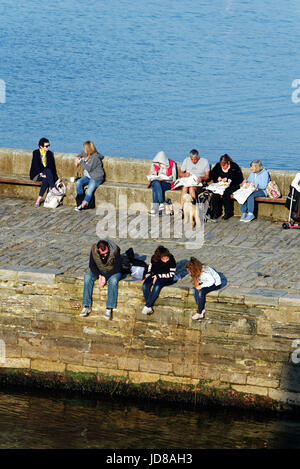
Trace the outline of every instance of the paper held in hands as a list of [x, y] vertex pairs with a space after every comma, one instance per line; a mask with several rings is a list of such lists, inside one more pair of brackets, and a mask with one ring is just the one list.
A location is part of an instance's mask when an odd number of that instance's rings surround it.
[[232, 180], [228, 179], [228, 181], [224, 182], [225, 181], [221, 181], [214, 183], [213, 183], [207, 186], [207, 189], [212, 192], [216, 194], [223, 195], [225, 190], [228, 188]]
[[172, 185], [171, 187], [173, 190], [177, 188], [182, 186], [187, 187], [197, 186], [202, 187], [203, 185], [203, 183], [202, 182], [198, 182], [197, 178], [198, 177], [194, 175], [190, 175], [190, 176], [177, 179]]
[[243, 183], [242, 187], [233, 193], [233, 197], [237, 200], [239, 204], [243, 204], [248, 198], [256, 189], [256, 186], [252, 183]]

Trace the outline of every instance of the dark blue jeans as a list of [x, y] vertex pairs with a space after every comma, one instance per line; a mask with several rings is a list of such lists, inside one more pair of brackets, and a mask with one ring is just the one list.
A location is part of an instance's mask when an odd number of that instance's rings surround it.
[[165, 200], [165, 191], [170, 190], [171, 188], [171, 183], [165, 181], [161, 181], [155, 180], [151, 182], [152, 194], [153, 203], [157, 203], [159, 204], [164, 202]]
[[[143, 284], [143, 293], [147, 308], [148, 307], [152, 307], [152, 306], [158, 297], [161, 290], [164, 286], [168, 286], [171, 285], [177, 282], [173, 279], [157, 278], [157, 279], [154, 285], [153, 284], [153, 278], [150, 276], [145, 279], [145, 280]], [[152, 291], [151, 289], [152, 286]]]
[[204, 287], [199, 290], [199, 291], [195, 288], [193, 288], [193, 292], [194, 294], [195, 300], [198, 306], [198, 312], [201, 313], [204, 308], [205, 304], [206, 294], [210, 292], [215, 290], [220, 289], [221, 285], [216, 286], [215, 284], [209, 287]]
[[39, 195], [41, 198], [43, 196], [47, 188], [50, 187], [51, 190], [55, 185], [54, 178], [51, 169], [47, 168], [44, 168], [43, 173], [46, 177], [45, 178], [40, 176], [38, 177], [37, 181], [41, 181], [42, 183], [40, 190]]

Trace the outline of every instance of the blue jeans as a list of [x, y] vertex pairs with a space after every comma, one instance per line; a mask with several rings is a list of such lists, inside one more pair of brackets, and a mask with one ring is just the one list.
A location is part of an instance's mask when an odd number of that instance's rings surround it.
[[84, 193], [84, 187], [88, 185], [85, 195], [84, 201], [88, 203], [91, 201], [93, 194], [97, 188], [97, 187], [103, 183], [103, 180], [95, 180], [86, 176], [81, 177], [76, 183], [76, 191], [78, 195], [83, 195]]
[[171, 183], [165, 181], [161, 181], [155, 180], [151, 182], [152, 193], [152, 197], [153, 203], [163, 203], [165, 200], [165, 191], [170, 190], [171, 188]]
[[255, 198], [258, 197], [265, 197], [266, 195], [264, 190], [260, 189], [259, 189], [250, 194], [250, 195], [243, 205], [242, 204], [240, 208], [242, 213], [254, 213], [255, 203]]
[[[117, 303], [118, 291], [118, 283], [122, 277], [122, 273], [116, 273], [109, 278], [107, 282], [108, 288], [106, 306], [106, 308], [110, 308], [112, 309], [116, 308]], [[92, 306], [92, 298], [94, 283], [97, 279], [94, 275], [90, 269], [85, 275], [84, 278], [83, 303], [82, 301], [83, 306]]]
[[[153, 278], [150, 276], [145, 279], [145, 280], [143, 284], [143, 293], [147, 308], [148, 307], [152, 307], [152, 306], [158, 297], [161, 290], [164, 286], [173, 285], [171, 284], [175, 283], [174, 279], [164, 279], [158, 278], [153, 286], [153, 288], [152, 286]], [[151, 290], [151, 286], [152, 288], [152, 292]]]
[[39, 195], [41, 198], [43, 196], [47, 188], [50, 187], [51, 190], [55, 185], [54, 178], [51, 169], [47, 168], [44, 168], [43, 171], [42, 171], [45, 176], [46, 174], [46, 178], [39, 176], [37, 179], [37, 181], [41, 181], [42, 183], [40, 190]]
[[206, 294], [210, 292], [215, 290], [220, 289], [221, 285], [216, 286], [215, 284], [209, 287], [204, 287], [199, 290], [199, 291], [195, 288], [193, 286], [193, 292], [195, 300], [198, 306], [198, 312], [201, 313], [204, 308], [205, 304]]

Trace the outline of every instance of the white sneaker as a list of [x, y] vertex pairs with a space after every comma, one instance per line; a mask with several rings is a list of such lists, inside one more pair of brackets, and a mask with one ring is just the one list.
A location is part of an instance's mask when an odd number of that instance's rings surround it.
[[81, 317], [85, 317], [89, 315], [91, 312], [91, 307], [89, 306], [84, 306], [80, 314]]
[[158, 211], [154, 209], [151, 209], [149, 213], [149, 215], [154, 216], [158, 214]]
[[142, 312], [142, 314], [148, 315], [149, 314], [153, 312], [153, 311], [152, 307], [150, 307], [144, 306]]
[[105, 319], [110, 320], [112, 319], [112, 309], [110, 308], [106, 308], [105, 314], [104, 315]]
[[205, 309], [204, 311], [203, 309], [201, 313], [198, 313], [198, 312], [193, 315], [192, 318], [193, 320], [197, 320], [198, 321], [204, 318], [205, 313]]

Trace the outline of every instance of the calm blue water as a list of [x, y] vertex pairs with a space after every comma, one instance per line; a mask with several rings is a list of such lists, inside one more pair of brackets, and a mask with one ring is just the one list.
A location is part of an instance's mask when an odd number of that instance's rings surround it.
[[267, 168], [299, 169], [300, 131], [300, 105], [292, 102], [292, 82], [300, 76], [299, 44], [300, 40], [300, 3], [296, 0], [264, 0], [218, 0], [214, 1], [176, 0], [109, 0], [92, 0], [85, 2], [78, 0], [1, 0], [0, 7], [1, 22], [0, 37], [1, 50], [0, 79], [6, 83], [6, 104], [0, 104], [0, 146], [33, 149], [41, 136], [50, 137], [53, 151], [80, 152], [85, 139], [93, 139], [101, 153], [118, 156], [151, 158], [161, 149], [178, 161], [182, 161], [191, 148], [195, 148], [213, 164], [226, 151], [241, 165], [246, 166], [253, 158], [260, 158]]

